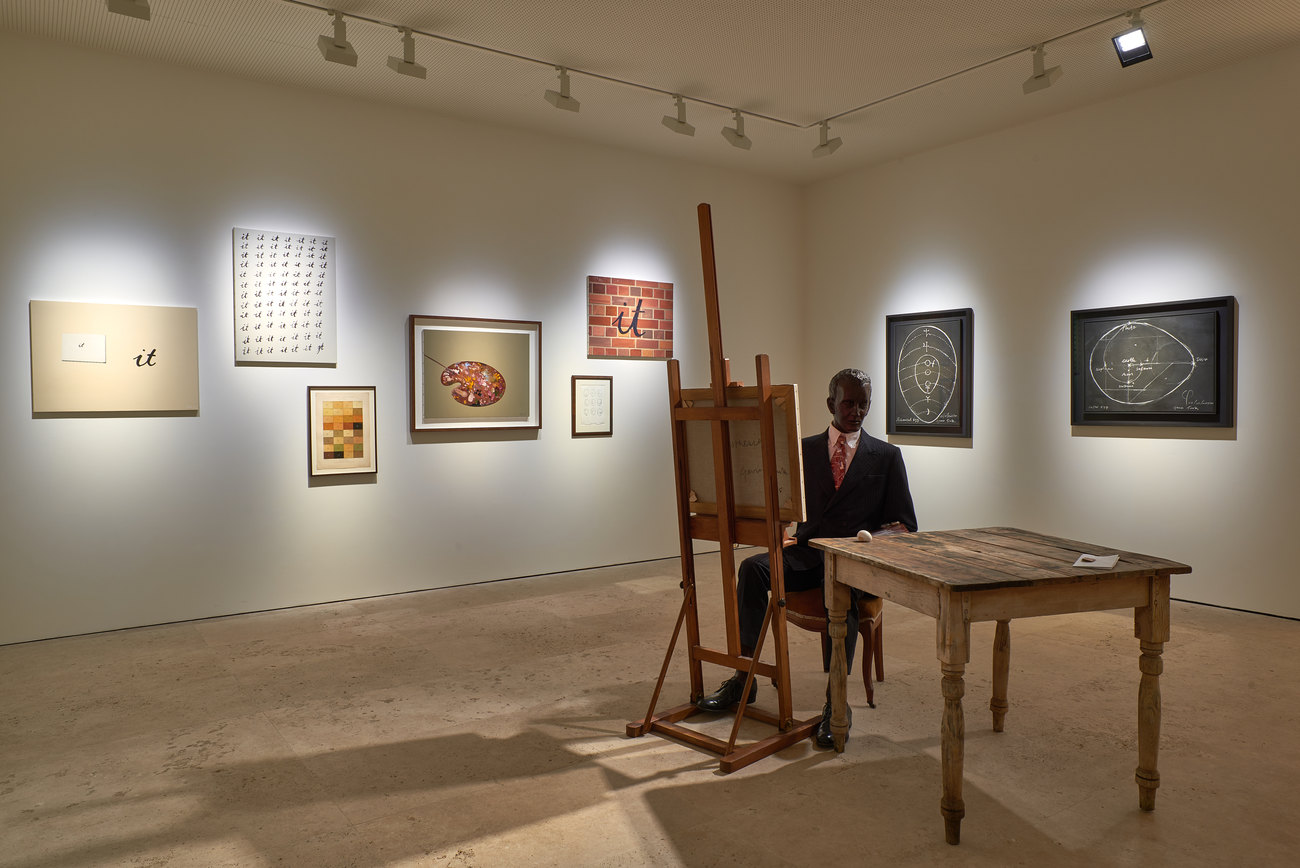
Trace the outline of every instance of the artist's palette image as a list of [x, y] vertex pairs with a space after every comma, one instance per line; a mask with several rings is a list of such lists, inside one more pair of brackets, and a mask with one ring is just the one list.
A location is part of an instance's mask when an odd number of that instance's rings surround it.
[[505, 393], [506, 385], [505, 378], [497, 369], [485, 363], [477, 361], [458, 361], [448, 365], [440, 375], [440, 381], [443, 385], [452, 387], [452, 397], [458, 403], [468, 406], [487, 406], [497, 403]]

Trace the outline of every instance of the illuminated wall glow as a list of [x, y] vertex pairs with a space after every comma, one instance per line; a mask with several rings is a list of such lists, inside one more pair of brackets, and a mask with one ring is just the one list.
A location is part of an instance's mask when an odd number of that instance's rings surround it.
[[[731, 254], [755, 269], [742, 286], [758, 311], [774, 310], [800, 267], [799, 242], [787, 219], [800, 208], [795, 186], [538, 135], [501, 137], [500, 130], [318, 92], [273, 86], [0, 33], [0, 58], [24, 75], [0, 76], [0, 100], [17, 135], [6, 139], [6, 156], [25, 169], [0, 180], [0, 402], [21, 410], [10, 416], [0, 466], [7, 496], [24, 506], [0, 525], [0, 643], [678, 556], [664, 366], [585, 359], [587, 274], [630, 273], [661, 282], [699, 273], [695, 210], [702, 188], [752, 249]], [[185, 417], [31, 419], [27, 304], [31, 298], [198, 308], [200, 413]], [[411, 314], [542, 321], [542, 430], [526, 432], [410, 433], [406, 323]], [[232, 228], [260, 226], [338, 238], [338, 366], [309, 369], [234, 365]], [[308, 477], [307, 386], [375, 386], [378, 475], [369, 479]], [[570, 438], [571, 374], [614, 374], [614, 437]], [[339, 184], [323, 182], [382, 140], [385, 154]], [[95, 118], [94, 135], [74, 135], [49, 121], [51, 104], [67, 119]], [[771, 348], [781, 324], [760, 321], [744, 338]], [[104, 143], [164, 141], [158, 148], [122, 148], [106, 161]], [[698, 306], [698, 280], [685, 293]]]
[[183, 274], [171, 266], [175, 253], [154, 235], [135, 225], [99, 224], [61, 227], [41, 237], [39, 245], [28, 254], [24, 269], [24, 286], [30, 297], [47, 300], [116, 303], [176, 304], [188, 296], [176, 291]]
[[981, 288], [973, 282], [968, 271], [955, 264], [940, 261], [933, 257], [927, 256], [906, 263], [900, 275], [891, 282], [883, 296], [888, 314], [908, 313], [968, 307], [979, 302], [984, 294]]
[[[1300, 176], [1284, 143], [1300, 140], [1300, 116], [1286, 110], [1300, 66], [1300, 48], [1256, 59], [813, 185], [807, 197], [811, 307], [845, 313], [805, 328], [806, 368], [818, 373], [848, 346], [867, 346], [871, 364], [884, 368], [883, 350], [875, 350], [887, 313], [968, 307], [974, 308], [974, 434], [968, 445], [936, 444], [919, 437], [894, 437], [904, 454], [922, 529], [1009, 525], [1184, 560], [1195, 572], [1174, 579], [1174, 595], [1182, 599], [1300, 618], [1300, 591], [1288, 548], [1300, 454], [1294, 447], [1300, 404], [1290, 400], [1289, 357], [1300, 315], [1300, 294], [1295, 291], [1294, 203], [1300, 200]], [[1237, 298], [1235, 424], [1232, 429], [1073, 429], [1070, 424], [1070, 311], [1221, 296]], [[883, 426], [872, 410], [867, 426], [876, 435]], [[1242, 551], [1251, 552], [1250, 570], [1239, 568]], [[1128, 131], [1122, 138], [1098, 133], [1116, 127]]]
[[1210, 250], [1174, 244], [1134, 244], [1101, 256], [1091, 269], [1082, 273], [1076, 285], [1079, 303], [1076, 309], [1172, 301], [1234, 294], [1234, 287], [1229, 265]]

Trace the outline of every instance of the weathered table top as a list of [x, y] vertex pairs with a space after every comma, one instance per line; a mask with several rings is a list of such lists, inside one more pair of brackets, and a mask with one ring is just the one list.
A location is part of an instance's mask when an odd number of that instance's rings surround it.
[[[1176, 574], [1192, 572], [1190, 566], [1167, 559], [1065, 539], [1007, 526], [880, 536], [867, 543], [851, 539], [813, 539], [811, 545], [843, 557], [880, 567], [941, 589], [975, 591], [1085, 581], [1101, 577], [1120, 577], [1153, 573]], [[1119, 554], [1118, 564], [1108, 569], [1074, 565], [1081, 554], [1097, 556]]]

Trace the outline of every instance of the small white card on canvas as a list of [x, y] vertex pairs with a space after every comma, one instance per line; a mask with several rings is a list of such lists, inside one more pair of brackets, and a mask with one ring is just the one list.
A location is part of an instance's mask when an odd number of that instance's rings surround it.
[[85, 334], [63, 333], [61, 361], [106, 363], [106, 336], [102, 334]]

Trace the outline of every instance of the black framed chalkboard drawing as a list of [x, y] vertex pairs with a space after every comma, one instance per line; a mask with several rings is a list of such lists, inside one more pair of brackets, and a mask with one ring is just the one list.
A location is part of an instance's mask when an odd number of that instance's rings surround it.
[[1071, 425], [1112, 425], [1232, 427], [1234, 423], [1234, 349], [1236, 298], [1229, 296], [1207, 299], [1071, 311]]
[[886, 316], [887, 388], [887, 433], [958, 437], [972, 437], [972, 342], [973, 310], [965, 309]]

